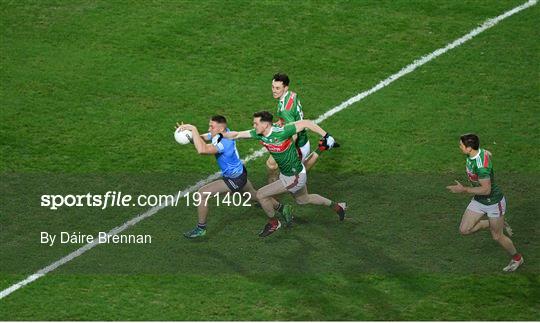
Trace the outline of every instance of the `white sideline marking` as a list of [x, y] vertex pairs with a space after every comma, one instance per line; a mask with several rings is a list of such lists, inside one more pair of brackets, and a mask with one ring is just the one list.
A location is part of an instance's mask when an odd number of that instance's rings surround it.
[[[494, 26], [501, 21], [519, 12], [537, 4], [537, 0], [529, 0], [529, 1], [506, 12], [494, 18], [488, 19], [480, 26], [474, 29], [465, 35], [442, 48], [440, 48], [431, 53], [416, 60], [402, 69], [397, 73], [380, 82], [372, 88], [346, 100], [318, 117], [314, 122], [319, 123], [323, 121], [344, 109], [385, 87], [403, 76], [412, 72], [417, 68], [452, 49], [461, 45], [486, 30]], [[0, 299], [4, 298], [25, 285], [29, 284], [98, 245], [100, 245], [96, 242], [91, 242], [33, 274], [21, 281], [0, 292]], [[152, 208], [108, 232], [109, 235], [114, 235], [121, 232], [156, 213], [160, 210], [168, 206], [168, 203]], [[178, 194], [185, 195], [198, 189], [204, 185], [220, 177], [220, 173], [218, 172], [188, 188]], [[245, 158], [244, 163], [259, 158], [266, 152], [263, 147]]]

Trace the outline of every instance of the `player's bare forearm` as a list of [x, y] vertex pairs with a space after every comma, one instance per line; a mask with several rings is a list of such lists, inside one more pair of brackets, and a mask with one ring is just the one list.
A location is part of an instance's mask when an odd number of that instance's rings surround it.
[[491, 192], [491, 188], [489, 187], [479, 186], [481, 187], [464, 187], [466, 193], [477, 195], [489, 195]]
[[491, 180], [489, 179], [481, 179], [479, 180], [480, 186], [478, 187], [465, 187], [465, 192], [470, 194], [479, 195], [489, 195], [491, 192]]
[[222, 134], [224, 138], [231, 139], [238, 139], [235, 137], [239, 134], [238, 133], [237, 131], [231, 131], [227, 132], [221, 133]]
[[190, 130], [191, 130], [193, 135], [193, 139], [194, 145], [198, 153], [200, 154], [204, 153], [206, 144], [202, 137], [199, 133], [197, 128], [193, 126]]
[[467, 187], [462, 185], [459, 181], [455, 181], [456, 183], [455, 185], [447, 186], [447, 190], [448, 189], [453, 193], [467, 193], [477, 195], [489, 195], [491, 192], [491, 184], [490, 180], [480, 180], [480, 187]]
[[297, 133], [302, 131], [307, 128], [308, 129], [318, 134], [322, 137], [324, 137], [327, 133], [326, 131], [312, 121], [310, 120], [301, 120], [294, 123], [296, 127], [296, 131]]
[[236, 140], [237, 139], [244, 139], [251, 138], [251, 136], [249, 133], [249, 131], [240, 131], [242, 132], [234, 131], [231, 131], [223, 133], [222, 134], [224, 138]]

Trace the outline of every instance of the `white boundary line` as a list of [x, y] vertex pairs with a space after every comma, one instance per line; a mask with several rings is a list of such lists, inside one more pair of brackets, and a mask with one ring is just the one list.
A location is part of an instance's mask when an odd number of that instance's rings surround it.
[[[440, 48], [431, 53], [416, 60], [402, 69], [397, 73], [380, 82], [372, 88], [352, 97], [321, 115], [314, 122], [320, 123], [344, 109], [389, 85], [403, 76], [412, 72], [419, 67], [450, 50], [459, 46], [486, 30], [494, 26], [501, 21], [519, 12], [537, 4], [537, 0], [529, 0], [529, 1], [506, 12], [494, 18], [488, 19], [480, 26], [474, 29], [465, 35], [442, 48]], [[0, 299], [4, 298], [25, 285], [29, 284], [98, 245], [100, 244], [94, 240], [94, 242], [87, 244], [73, 252], [45, 267], [21, 281], [0, 292]], [[143, 220], [153, 215], [170, 204], [168, 203], [154, 207], [119, 226], [114, 228], [108, 232], [108, 235], [115, 235], [125, 230]], [[180, 195], [185, 195], [199, 189], [202, 186], [220, 177], [220, 173], [218, 172], [178, 193]], [[265, 149], [262, 148], [245, 158], [245, 162], [259, 158], [265, 153]]]

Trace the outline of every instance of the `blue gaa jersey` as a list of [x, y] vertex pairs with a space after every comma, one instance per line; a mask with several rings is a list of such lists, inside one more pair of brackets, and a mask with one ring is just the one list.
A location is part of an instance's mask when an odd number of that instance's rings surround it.
[[[218, 164], [222, 172], [223, 177], [235, 178], [239, 176], [243, 173], [243, 165], [239, 157], [239, 154], [236, 148], [236, 144], [234, 140], [223, 138], [218, 142], [218, 136], [211, 137], [210, 132], [207, 137], [212, 140], [212, 144], [216, 149], [218, 153], [215, 156]], [[226, 133], [230, 131], [229, 129], [226, 129]]]

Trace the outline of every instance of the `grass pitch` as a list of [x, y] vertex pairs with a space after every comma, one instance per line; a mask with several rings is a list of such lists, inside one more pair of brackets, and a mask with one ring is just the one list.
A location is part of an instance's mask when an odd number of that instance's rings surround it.
[[[540, 176], [539, 99], [539, 8], [534, 5], [320, 124], [341, 142], [343, 147], [325, 154], [309, 175], [309, 190], [349, 204], [350, 219], [341, 224], [328, 209], [296, 206], [296, 225], [261, 241], [256, 234], [265, 222], [263, 212], [256, 208], [211, 208], [207, 239], [189, 242], [180, 235], [197, 221], [194, 207], [169, 207], [127, 231], [132, 234], [153, 234], [151, 245], [101, 245], [0, 301], [0, 320], [523, 320], [538, 319], [540, 288], [537, 195]], [[65, 208], [54, 212], [39, 206], [40, 194], [81, 194], [114, 190], [129, 193], [168, 194], [191, 185], [217, 170], [213, 157], [197, 156], [192, 146], [179, 147], [171, 137], [175, 121], [191, 122], [204, 130], [211, 114], [226, 114], [233, 129], [249, 129], [253, 111], [276, 108], [269, 89], [272, 73], [285, 70], [292, 79], [291, 89], [300, 93], [306, 118], [314, 118], [348, 98], [371, 87], [419, 57], [467, 33], [485, 20], [517, 6], [520, 1], [446, 2], [237, 2], [189, 2], [121, 3], [76, 1], [70, 2], [3, 2], [1, 6], [1, 80], [0, 289], [6, 288], [81, 246], [75, 245], [40, 246], [39, 232], [81, 231], [88, 234], [109, 230], [148, 208]], [[512, 275], [500, 274], [509, 259], [486, 231], [466, 238], [459, 235], [458, 225], [469, 198], [449, 194], [444, 187], [457, 179], [464, 181], [464, 158], [457, 149], [459, 134], [472, 131], [480, 135], [482, 146], [493, 152], [496, 177], [508, 199], [508, 216], [516, 234], [514, 242], [525, 258], [525, 265]], [[258, 188], [265, 183], [264, 157], [247, 164], [251, 179]], [[255, 141], [238, 142], [242, 157], [259, 148]]]

